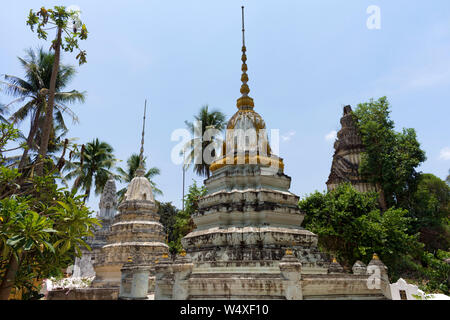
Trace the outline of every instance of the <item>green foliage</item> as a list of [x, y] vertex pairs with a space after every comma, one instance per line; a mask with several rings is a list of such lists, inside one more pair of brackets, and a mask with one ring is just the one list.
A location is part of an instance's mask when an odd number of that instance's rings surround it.
[[448, 184], [439, 178], [431, 174], [421, 174], [419, 180], [417, 189], [412, 198], [411, 203], [410, 216], [414, 218], [413, 231], [420, 231], [420, 240], [425, 244], [428, 251], [435, 252], [439, 249], [447, 251], [450, 246], [449, 220], [450, 214], [450, 188]]
[[[76, 57], [80, 65], [86, 62], [86, 51], [80, 49], [78, 42], [78, 40], [83, 40], [87, 39], [88, 33], [86, 26], [83, 23], [79, 29], [75, 26], [70, 30], [70, 25], [74, 20], [78, 22], [78, 16], [76, 12], [66, 10], [65, 6], [56, 6], [52, 9], [46, 9], [43, 7], [38, 11], [35, 12], [31, 9], [28, 16], [27, 25], [29, 25], [32, 31], [37, 25], [37, 30], [38, 38], [47, 40], [47, 34], [46, 27], [51, 26], [55, 26], [60, 29], [65, 33], [64, 41], [61, 42], [61, 47], [67, 52], [73, 52], [74, 49], [78, 49], [79, 53]], [[57, 44], [55, 39], [52, 43], [53, 47]]]
[[365, 147], [360, 166], [360, 172], [368, 181], [381, 188], [383, 193], [379, 196], [383, 206], [387, 208], [393, 205], [408, 208], [408, 200], [415, 191], [418, 174], [415, 169], [426, 159], [424, 151], [420, 149], [420, 145], [417, 139], [416, 134], [414, 129], [403, 129], [402, 133], [394, 131], [394, 123], [390, 118], [390, 105], [385, 96], [376, 101], [372, 99], [367, 103], [359, 104], [354, 113], [357, 125], [361, 135], [362, 141]]
[[448, 251], [438, 250], [435, 255], [428, 252], [424, 252], [422, 256], [422, 261], [424, 265], [421, 270], [428, 280], [423, 286], [422, 284], [422, 289], [427, 292], [442, 292], [445, 294], [449, 294], [449, 285], [448, 281], [450, 274], [450, 264], [443, 260], [450, 258], [450, 252]]
[[[175, 228], [176, 220], [177, 215], [178, 215], [180, 210], [173, 206], [171, 202], [167, 202], [163, 203], [157, 202], [158, 206], [158, 213], [160, 216], [160, 223], [164, 226], [164, 230], [167, 236], [167, 243], [175, 243], [178, 239]], [[171, 252], [176, 252], [175, 247], [174, 249], [173, 245], [169, 247]]]
[[13, 125], [5, 122], [0, 122], [0, 165], [4, 164], [5, 160], [6, 160], [4, 155], [5, 149], [4, 149], [8, 142], [11, 141], [15, 141], [19, 136], [19, 130], [14, 128]]
[[[31, 49], [26, 50], [26, 56], [17, 58], [25, 73], [23, 78], [9, 74], [4, 76], [5, 81], [0, 81], [0, 86], [4, 88], [4, 92], [15, 98], [8, 105], [15, 105], [20, 104], [16, 111], [12, 113], [10, 119], [13, 124], [22, 123], [29, 119], [30, 121], [30, 129], [27, 137], [22, 138], [27, 142], [23, 145], [24, 150], [20, 166], [22, 170], [30, 161], [33, 166], [37, 159], [38, 147], [41, 141], [42, 130], [41, 125], [44, 121], [48, 90], [55, 59], [55, 55], [40, 48], [35, 51]], [[68, 131], [65, 118], [68, 116], [74, 123], [79, 119], [67, 104], [78, 102], [84, 103], [86, 93], [75, 90], [68, 91], [64, 91], [77, 72], [74, 67], [69, 65], [59, 65], [55, 87], [55, 103], [53, 115], [54, 123], [50, 135], [50, 139], [48, 147], [48, 152], [54, 154], [62, 149], [64, 141], [63, 137]], [[26, 176], [32, 170], [22, 171]], [[34, 161], [32, 158], [34, 154]]]
[[[187, 168], [194, 162], [194, 171], [199, 175], [209, 177], [210, 173], [209, 167], [211, 163], [206, 163], [203, 155], [206, 148], [213, 142], [217, 142], [217, 138], [211, 139], [212, 141], [203, 140], [204, 133], [208, 129], [214, 129], [222, 132], [226, 125], [226, 119], [224, 114], [218, 110], [208, 111], [208, 105], [204, 105], [199, 111], [198, 115], [194, 116], [195, 120], [195, 123], [185, 121], [186, 125], [193, 135], [193, 139], [184, 146], [182, 153], [186, 153], [185, 166]], [[200, 122], [201, 126], [197, 130], [196, 125]], [[214, 150], [212, 156], [216, 155]]]
[[87, 236], [92, 236], [94, 225], [99, 225], [98, 220], [90, 217], [91, 212], [83, 203], [80, 197], [62, 189], [58, 189], [55, 183], [56, 176], [43, 176], [31, 181], [32, 189], [36, 191], [24, 196], [13, 196], [0, 200], [0, 247], [2, 254], [2, 258], [0, 266], [0, 276], [4, 275], [8, 267], [8, 263], [13, 254], [20, 262], [15, 285], [19, 288], [29, 288], [35, 278], [43, 279], [52, 276], [61, 274], [61, 269], [66, 267], [72, 263], [75, 256], [81, 256], [80, 248], [83, 246], [90, 249], [84, 240]]
[[[448, 281], [450, 266], [443, 260], [450, 257], [450, 252], [437, 249], [434, 254], [425, 250], [425, 246], [418, 238], [419, 234], [414, 231], [418, 218], [410, 217], [407, 210], [392, 207], [384, 212], [380, 211], [377, 201], [377, 193], [373, 192], [361, 193], [357, 191], [349, 184], [343, 184], [334, 190], [327, 193], [315, 192], [299, 202], [300, 209], [306, 213], [303, 226], [319, 235], [319, 246], [325, 251], [336, 257], [345, 267], [350, 268], [357, 259], [368, 263], [373, 253], [377, 253], [388, 268], [391, 282], [395, 282], [400, 277], [407, 279], [410, 283], [417, 281], [421, 288], [427, 292], [442, 292], [448, 295]], [[436, 182], [434, 176], [425, 175], [419, 186], [418, 193], [423, 196], [422, 187], [431, 181]], [[430, 208], [427, 201], [433, 202], [433, 197], [420, 197], [423, 202], [425, 208]], [[437, 207], [431, 206], [432, 210]]]
[[413, 216], [417, 219], [417, 223], [421, 226], [430, 226], [442, 224], [444, 220], [450, 216], [450, 186], [444, 181], [432, 174], [421, 174], [419, 179], [418, 186], [413, 198]]
[[195, 228], [195, 225], [193, 221], [192, 216], [198, 209], [198, 204], [199, 198], [205, 195], [207, 191], [205, 186], [198, 187], [195, 179], [194, 182], [189, 188], [188, 194], [186, 196], [185, 194], [184, 205], [185, 206], [184, 210], [179, 210], [175, 218], [174, 233], [173, 240], [169, 242], [170, 251], [173, 253], [175, 252], [179, 252], [183, 249], [181, 243], [181, 239]]
[[396, 263], [403, 256], [415, 253], [421, 246], [417, 240], [417, 235], [409, 235], [407, 232], [411, 219], [406, 216], [406, 210], [391, 208], [382, 214], [378, 207], [377, 193], [361, 193], [357, 191], [349, 184], [342, 184], [333, 191], [326, 193], [315, 192], [299, 202], [300, 209], [306, 213], [303, 225], [307, 229], [319, 235], [319, 245], [338, 259], [347, 267], [351, 267], [356, 260], [360, 260], [366, 263], [370, 261], [373, 253], [377, 253], [386, 265], [393, 271]]
[[108, 178], [112, 173], [110, 170], [117, 161], [113, 154], [113, 149], [107, 142], [99, 141], [97, 137], [91, 142], [87, 143], [85, 148], [73, 154], [73, 159], [71, 162], [67, 162], [64, 168], [64, 171], [69, 171], [65, 177], [66, 180], [74, 179], [72, 190], [74, 193], [81, 189], [85, 194], [85, 199], [89, 198], [94, 181], [96, 195], [101, 193]]
[[99, 224], [98, 220], [90, 217], [91, 211], [83, 204], [82, 197], [57, 186], [56, 181], [59, 177], [55, 175], [33, 176], [28, 178], [19, 185], [18, 181], [21, 175], [16, 168], [9, 168], [0, 164], [0, 282], [1, 284], [12, 266], [11, 260], [18, 261], [18, 266], [13, 278], [15, 287], [24, 290], [24, 298], [34, 298], [37, 289], [34, 284], [34, 280], [61, 275], [61, 270], [73, 263], [75, 256], [81, 256], [81, 247], [89, 248], [84, 239], [89, 236], [93, 236], [94, 226]]

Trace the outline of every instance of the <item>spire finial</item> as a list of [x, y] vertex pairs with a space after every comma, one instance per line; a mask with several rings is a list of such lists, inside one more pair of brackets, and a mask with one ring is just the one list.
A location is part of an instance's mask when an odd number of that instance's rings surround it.
[[242, 83], [240, 91], [242, 95], [237, 101], [237, 105], [238, 109], [251, 109], [255, 106], [252, 98], [248, 96], [250, 90], [247, 84], [248, 80], [247, 67], [246, 63], [247, 59], [245, 52], [246, 52], [245, 39], [244, 13], [244, 6], [242, 6], [242, 39], [243, 43], [242, 50], [242, 69], [241, 67], [242, 72], [241, 79]]
[[145, 100], [144, 110], [143, 123], [142, 135], [140, 152], [139, 159], [139, 166], [137, 170], [136, 171], [136, 176], [143, 176], [145, 172], [145, 170], [143, 166], [143, 162], [144, 144], [145, 126], [146, 112], [146, 108], [147, 100]]
[[242, 33], [243, 47], [245, 47], [245, 34], [244, 19], [244, 6], [241, 7], [242, 11]]

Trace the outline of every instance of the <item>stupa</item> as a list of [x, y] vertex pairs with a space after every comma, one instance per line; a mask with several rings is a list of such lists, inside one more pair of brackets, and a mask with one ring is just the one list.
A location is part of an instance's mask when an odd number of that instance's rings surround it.
[[[164, 227], [159, 221], [159, 216], [149, 180], [144, 176], [145, 172], [143, 166], [145, 111], [144, 112], [144, 122], [140, 153], [140, 164], [135, 174], [128, 187], [123, 200], [118, 207], [118, 213], [115, 217], [111, 227], [111, 231], [107, 237], [107, 243], [101, 249], [99, 256], [94, 265], [96, 276], [93, 282], [93, 288], [114, 288], [119, 289], [121, 280], [121, 267], [130, 260], [150, 266], [152, 270], [151, 274], [154, 273], [153, 266], [157, 258], [164, 254], [168, 254], [168, 247], [165, 241]], [[154, 276], [149, 277], [149, 291], [154, 290]]]
[[[228, 122], [226, 140], [222, 148], [222, 156], [210, 165], [212, 176], [204, 181], [208, 193], [199, 200], [199, 210], [192, 217], [197, 228], [182, 239], [184, 250], [174, 261], [162, 258], [156, 267], [156, 278], [155, 299], [187, 299], [191, 300], [212, 299], [379, 299], [385, 298], [383, 292], [386, 288], [386, 274], [382, 272], [383, 282], [382, 289], [370, 289], [367, 284], [369, 277], [366, 266], [358, 263], [353, 274], [344, 273], [337, 261], [332, 261], [317, 249], [317, 235], [301, 227], [304, 215], [298, 207], [299, 197], [289, 191], [291, 178], [285, 174], [283, 160], [272, 153], [265, 132], [266, 126], [261, 116], [254, 111], [254, 102], [249, 93], [244, 32], [244, 15], [242, 6], [242, 32], [243, 36], [242, 57], [241, 96], [237, 101], [237, 111]], [[249, 134], [240, 135], [243, 131]]]
[[333, 157], [331, 171], [327, 182], [326, 183], [328, 191], [335, 189], [339, 184], [347, 182], [351, 183], [355, 189], [361, 192], [375, 191], [374, 186], [365, 180], [361, 176], [359, 172], [359, 168], [361, 160], [361, 155], [364, 150], [364, 146], [363, 144], [353, 117], [352, 109], [350, 105], [348, 105], [343, 108], [343, 115], [340, 121], [342, 127], [337, 134], [337, 138], [334, 144], [335, 151]]

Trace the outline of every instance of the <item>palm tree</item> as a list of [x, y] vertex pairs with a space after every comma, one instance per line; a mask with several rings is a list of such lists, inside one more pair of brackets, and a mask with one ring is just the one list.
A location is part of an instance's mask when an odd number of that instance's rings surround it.
[[[212, 128], [220, 131], [224, 130], [226, 123], [225, 116], [222, 112], [215, 110], [209, 112], [208, 105], [204, 105], [199, 111], [198, 115], [194, 116], [196, 122], [201, 121], [201, 137], [195, 137], [195, 125], [189, 121], [185, 121], [185, 123], [193, 135], [193, 139], [187, 143], [182, 153], [187, 153], [187, 157], [185, 161], [186, 165], [186, 168], [195, 162], [194, 167], [194, 172], [201, 176], [205, 176], [209, 178], [210, 176], [209, 164], [204, 161], [203, 153], [206, 148], [211, 142], [209, 141], [203, 141], [202, 137], [207, 129]], [[196, 153], [201, 154], [201, 159], [196, 158]], [[201, 152], [196, 152], [196, 148], [201, 148]]]
[[66, 180], [70, 180], [75, 179], [72, 187], [72, 191], [83, 190], [85, 195], [85, 201], [89, 198], [93, 183], [95, 186], [95, 194], [97, 195], [101, 193], [108, 178], [112, 173], [110, 170], [114, 165], [117, 160], [115, 158], [113, 154], [113, 149], [107, 142], [99, 141], [97, 137], [91, 142], [87, 143], [85, 147], [83, 146], [81, 150], [74, 153], [73, 159], [79, 161], [70, 161], [65, 164], [63, 171], [71, 171], [63, 178]]
[[[23, 122], [26, 118], [30, 118], [30, 128], [27, 139], [27, 144], [28, 148], [24, 148], [23, 154], [18, 168], [21, 169], [27, 164], [29, 150], [32, 149], [39, 151], [39, 146], [36, 142], [36, 135], [42, 131], [43, 120], [45, 116], [45, 110], [48, 99], [48, 91], [55, 55], [47, 52], [40, 48], [36, 53], [31, 49], [26, 50], [27, 56], [24, 58], [17, 57], [25, 71], [25, 76], [23, 79], [16, 76], [8, 75], [4, 75], [5, 81], [0, 82], [6, 93], [17, 98], [7, 105], [7, 107], [13, 104], [25, 102], [9, 119], [14, 123], [18, 123]], [[66, 87], [76, 74], [76, 69], [72, 66], [60, 64], [57, 77], [56, 86], [54, 117], [54, 123], [67, 131], [63, 115], [66, 114], [75, 122], [79, 122], [75, 113], [65, 104], [79, 102], [83, 103], [85, 100], [86, 93], [75, 90], [67, 92], [61, 91]]]
[[8, 123], [8, 120], [4, 117], [7, 115], [8, 111], [5, 105], [4, 105], [0, 103], [0, 124], [1, 122], [6, 123]]
[[[127, 161], [127, 165], [126, 169], [118, 168], [117, 171], [119, 175], [118, 178], [120, 182], [130, 183], [135, 176], [135, 172], [138, 168], [140, 163], [140, 158], [138, 154], [132, 154]], [[144, 176], [150, 181], [154, 195], [163, 195], [162, 191], [157, 187], [152, 178], [160, 174], [160, 169], [156, 167], [152, 167], [146, 172]], [[127, 188], [123, 188], [117, 192], [119, 198], [119, 202], [122, 201], [127, 190]], [[143, 167], [145, 168], [146, 157], [143, 157]]]

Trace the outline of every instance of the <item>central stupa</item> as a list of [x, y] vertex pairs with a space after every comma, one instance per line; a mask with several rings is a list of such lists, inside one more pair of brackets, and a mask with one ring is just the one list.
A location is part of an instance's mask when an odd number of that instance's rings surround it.
[[[304, 217], [298, 206], [299, 197], [289, 191], [291, 178], [285, 174], [283, 160], [273, 154], [267, 140], [265, 123], [261, 116], [254, 111], [254, 102], [249, 93], [244, 32], [244, 17], [242, 8], [242, 30], [243, 36], [242, 57], [241, 96], [237, 101], [237, 111], [228, 122], [226, 138], [222, 148], [222, 155], [210, 165], [212, 176], [204, 181], [208, 193], [199, 200], [199, 209], [192, 217], [197, 228], [182, 239], [182, 244], [185, 250], [173, 261], [163, 257], [156, 266], [156, 278], [155, 299], [259, 299], [384, 299], [382, 289], [370, 289], [367, 284], [366, 266], [359, 262], [354, 265], [354, 274], [344, 273], [340, 265], [319, 251], [317, 246], [318, 236], [300, 226]], [[379, 268], [383, 282], [381, 287], [387, 289], [385, 269]], [[370, 263], [382, 266], [381, 261], [377, 260]]]

